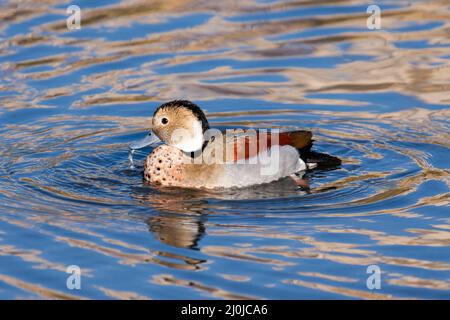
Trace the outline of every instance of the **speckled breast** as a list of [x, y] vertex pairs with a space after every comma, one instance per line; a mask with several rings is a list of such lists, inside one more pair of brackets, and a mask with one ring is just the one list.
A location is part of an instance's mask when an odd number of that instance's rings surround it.
[[186, 160], [186, 155], [180, 150], [174, 147], [162, 145], [153, 150], [153, 151], [147, 158], [144, 164], [144, 179], [152, 183], [168, 186], [180, 186], [184, 185], [183, 164]]

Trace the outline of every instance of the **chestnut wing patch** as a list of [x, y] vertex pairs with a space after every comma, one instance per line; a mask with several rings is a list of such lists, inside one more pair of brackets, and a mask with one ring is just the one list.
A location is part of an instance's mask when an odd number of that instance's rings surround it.
[[[311, 146], [312, 142], [312, 134], [310, 131], [298, 130], [300, 131], [283, 132], [275, 134], [274, 133], [266, 132], [267, 133], [246, 129], [237, 129], [233, 131], [227, 131], [228, 134], [226, 142], [226, 148], [228, 156], [227, 159], [232, 159], [233, 163], [239, 160], [248, 159], [256, 156], [261, 152], [269, 149], [274, 145], [289, 145], [299, 149]], [[233, 136], [229, 136], [230, 132]]]

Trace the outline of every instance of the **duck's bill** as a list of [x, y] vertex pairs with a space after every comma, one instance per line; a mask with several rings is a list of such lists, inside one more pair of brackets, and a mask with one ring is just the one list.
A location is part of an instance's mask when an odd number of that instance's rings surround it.
[[130, 149], [134, 150], [141, 149], [148, 146], [157, 144], [158, 143], [162, 141], [151, 131], [148, 135], [147, 135], [141, 140], [130, 144]]

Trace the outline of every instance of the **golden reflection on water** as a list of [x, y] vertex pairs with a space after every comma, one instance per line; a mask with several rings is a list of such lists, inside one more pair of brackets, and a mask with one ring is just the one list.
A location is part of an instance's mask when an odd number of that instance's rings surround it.
[[[70, 91], [61, 88], [57, 89], [57, 96], [65, 96], [74, 91], [82, 92], [103, 87], [106, 80], [115, 93], [87, 94], [73, 104], [74, 108], [105, 104], [121, 104], [142, 101], [162, 101], [181, 96], [188, 90], [192, 100], [202, 99], [239, 98], [245, 96], [273, 102], [345, 105], [359, 105], [355, 100], [308, 98], [307, 93], [317, 92], [338, 93], [361, 92], [399, 92], [410, 95], [431, 104], [449, 104], [450, 65], [445, 57], [450, 53], [448, 32], [450, 17], [446, 1], [414, 2], [404, 8], [383, 10], [383, 25], [387, 30], [405, 26], [409, 23], [420, 21], [441, 21], [443, 25], [438, 28], [407, 33], [399, 32], [342, 33], [337, 36], [328, 35], [305, 37], [300, 40], [269, 41], [268, 37], [322, 27], [363, 28], [366, 20], [366, 12], [340, 15], [330, 15], [262, 21], [236, 22], [227, 19], [239, 14], [280, 10], [279, 4], [265, 4], [247, 1], [237, 3], [227, 1], [222, 3], [186, 1], [122, 1], [117, 4], [104, 7], [83, 10], [83, 24], [87, 27], [119, 28], [129, 26], [130, 22], [146, 24], [168, 21], [181, 12], [185, 14], [215, 14], [207, 22], [180, 32], [177, 30], [150, 34], [124, 41], [99, 38], [78, 40], [67, 35], [65, 20], [40, 26], [29, 35], [17, 35], [9, 38], [3, 46], [7, 50], [13, 50], [14, 46], [29, 46], [43, 43], [58, 46], [73, 46], [82, 49], [71, 54], [61, 54], [13, 63], [8, 68], [12, 74], [10, 85], [20, 84], [20, 79], [48, 79], [78, 71], [90, 66], [148, 55], [179, 52], [185, 54], [164, 57], [142, 64], [140, 68], [127, 68], [100, 72], [93, 75], [86, 75], [81, 83], [69, 85]], [[201, 61], [233, 58], [239, 61], [254, 61], [268, 57], [328, 57], [343, 54], [340, 43], [351, 43], [345, 54], [367, 56], [373, 59], [338, 64], [333, 68], [277, 67], [242, 68], [236, 69], [224, 66], [202, 71], [160, 74], [152, 71], [153, 67], [169, 67]], [[24, 1], [17, 5], [11, 4], [2, 10], [3, 20], [14, 23], [48, 14], [48, 3], [40, 4]], [[30, 99], [25, 95], [16, 103], [7, 99], [7, 108], [35, 108], [55, 95], [50, 88], [34, 95], [32, 104], [25, 104]], [[227, 82], [228, 78], [255, 75], [263, 75], [276, 74], [286, 79], [281, 85], [268, 81], [240, 83]], [[398, 48], [394, 43], [398, 41], [418, 41], [431, 38], [433, 47], [411, 50]], [[52, 70], [23, 73], [27, 68], [46, 65]], [[308, 6], [308, 2], [289, 3], [290, 8]], [[335, 4], [335, 1], [320, 1], [324, 4]], [[221, 83], [210, 83], [209, 80], [221, 80]], [[62, 9], [55, 10], [58, 14], [64, 14]], [[41, 36], [49, 30], [51, 35]], [[146, 93], [133, 95], [133, 91]]]
[[0, 274], [0, 281], [12, 286], [19, 288], [26, 292], [34, 294], [30, 297], [24, 296], [16, 297], [19, 299], [33, 299], [34, 295], [35, 295], [41, 298], [48, 299], [78, 300], [83, 299], [82, 297], [67, 294], [63, 292], [58, 291], [49, 289], [33, 283], [22, 281], [22, 280], [5, 275]]
[[153, 277], [152, 282], [153, 282], [159, 285], [174, 285], [182, 287], [187, 287], [205, 293], [204, 297], [213, 297], [225, 299], [238, 300], [251, 300], [258, 299], [258, 297], [235, 294], [222, 289], [209, 286], [203, 284], [199, 282], [189, 281], [175, 278], [174, 276], [167, 274], [161, 274]]

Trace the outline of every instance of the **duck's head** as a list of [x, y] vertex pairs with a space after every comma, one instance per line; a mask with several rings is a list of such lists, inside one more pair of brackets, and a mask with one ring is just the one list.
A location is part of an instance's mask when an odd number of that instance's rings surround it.
[[204, 142], [203, 133], [210, 128], [205, 115], [201, 109], [195, 104], [186, 100], [175, 100], [163, 104], [157, 108], [153, 116], [152, 123], [152, 131], [142, 140], [136, 143], [130, 145], [131, 149], [138, 149], [161, 142], [179, 149], [185, 152], [193, 152], [201, 149]]

